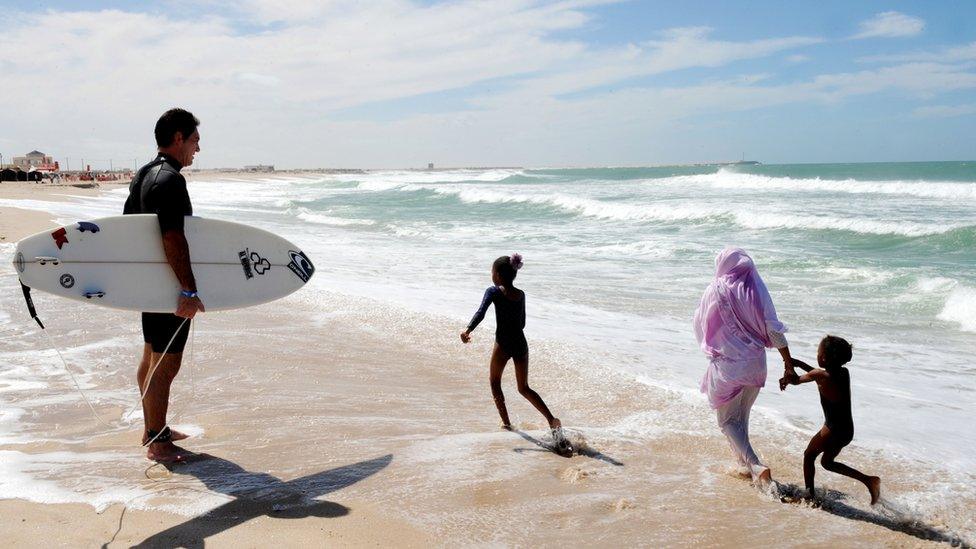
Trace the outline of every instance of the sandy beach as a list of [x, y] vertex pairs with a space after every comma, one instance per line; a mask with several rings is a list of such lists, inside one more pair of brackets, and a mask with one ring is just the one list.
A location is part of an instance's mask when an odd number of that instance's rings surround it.
[[[90, 188], [85, 185], [79, 186], [75, 184], [60, 184], [2, 181], [0, 185], [0, 199], [19, 200], [38, 200], [55, 201], [68, 199], [72, 196], [91, 196], [96, 195], [104, 189], [120, 187], [123, 183], [103, 183], [99, 188]], [[46, 212], [27, 209], [8, 207], [0, 207], [0, 242], [15, 242], [24, 237], [56, 224], [52, 216]]]
[[[0, 405], [14, 412], [0, 418], [8, 434], [0, 439], [0, 459], [9, 465], [5, 489], [20, 495], [0, 502], [0, 537], [15, 546], [328, 546], [558, 546], [573, 543], [604, 547], [725, 546], [930, 546], [971, 544], [976, 501], [952, 498], [957, 487], [971, 485], [973, 478], [940, 478], [855, 443], [843, 453], [846, 462], [868, 465], [883, 478], [883, 497], [911, 494], [923, 486], [942, 485], [942, 516], [918, 516], [893, 498], [872, 509], [862, 485], [819, 469], [817, 480], [833, 494], [822, 509], [780, 502], [802, 484], [801, 453], [814, 424], [801, 433], [758, 418], [752, 425], [754, 442], [778, 483], [765, 493], [734, 473], [728, 448], [703, 397], [636, 381], [569, 344], [531, 340], [530, 381], [563, 421], [581, 453], [568, 459], [549, 452], [543, 420], [518, 393], [510, 370], [503, 383], [516, 432], [500, 430], [486, 379], [492, 334], [484, 328], [467, 347], [456, 339], [462, 326], [456, 318], [424, 315], [380, 301], [346, 295], [329, 286], [327, 259], [322, 258], [316, 293], [305, 289], [281, 301], [249, 309], [201, 315], [172, 397], [172, 421], [193, 435], [184, 445], [201, 455], [189, 463], [166, 467], [146, 461], [138, 445], [142, 419], [120, 419], [135, 400], [134, 372], [141, 341], [137, 314], [77, 304], [42, 294], [33, 297], [55, 345], [72, 351], [65, 355], [105, 425], [96, 421], [64, 372], [60, 361], [26, 313], [12, 269], [0, 270], [3, 312], [18, 321], [0, 335], [0, 346], [23, 357], [9, 368], [35, 368], [44, 388], [3, 386]], [[6, 244], [55, 225], [52, 213], [0, 207], [0, 231]], [[0, 199], [54, 201], [108, 190], [1, 183]], [[25, 408], [22, 401], [49, 396], [44, 407]]]

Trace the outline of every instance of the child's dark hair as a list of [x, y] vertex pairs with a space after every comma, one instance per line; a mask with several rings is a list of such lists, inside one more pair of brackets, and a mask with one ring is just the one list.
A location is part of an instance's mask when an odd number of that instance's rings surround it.
[[516, 277], [518, 269], [522, 268], [522, 260], [521, 255], [513, 252], [512, 256], [502, 256], [496, 259], [493, 264], [492, 270], [498, 274], [505, 286], [511, 285]]
[[822, 340], [820, 344], [823, 350], [825, 360], [828, 367], [840, 367], [849, 362], [852, 357], [852, 348], [851, 344], [841, 337], [827, 335]]

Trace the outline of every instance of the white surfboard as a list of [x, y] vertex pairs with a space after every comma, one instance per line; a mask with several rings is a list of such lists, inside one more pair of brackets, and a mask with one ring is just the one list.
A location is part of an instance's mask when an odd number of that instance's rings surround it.
[[[84, 302], [115, 308], [148, 312], [174, 312], [181, 288], [164, 254], [157, 216], [150, 214], [117, 216], [78, 222], [27, 237], [18, 243], [14, 256], [14, 266], [22, 282], [28, 287]], [[268, 302], [285, 296], [301, 288], [314, 273], [314, 265], [298, 246], [272, 233], [244, 224], [189, 216], [185, 221], [185, 232], [199, 295], [208, 311], [234, 309]]]

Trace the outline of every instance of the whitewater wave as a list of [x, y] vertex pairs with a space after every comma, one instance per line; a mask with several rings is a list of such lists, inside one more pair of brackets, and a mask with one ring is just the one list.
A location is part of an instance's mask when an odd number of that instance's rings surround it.
[[955, 287], [949, 295], [942, 310], [938, 315], [938, 319], [950, 322], [958, 323], [961, 330], [969, 332], [976, 332], [976, 289], [959, 285]]
[[832, 281], [847, 284], [864, 284], [876, 286], [886, 283], [895, 278], [896, 274], [892, 271], [888, 270], [882, 270], [866, 267], [825, 266], [817, 268], [818, 271], [829, 276]]
[[942, 234], [965, 226], [838, 217], [772, 212], [767, 209], [743, 208], [737, 209], [698, 204], [682, 205], [672, 202], [641, 204], [606, 201], [557, 193], [546, 194], [517, 192], [489, 188], [447, 184], [435, 185], [389, 183], [382, 187], [372, 186], [370, 190], [393, 190], [405, 192], [433, 192], [439, 195], [450, 196], [467, 203], [507, 204], [533, 204], [580, 216], [623, 221], [669, 222], [731, 222], [750, 229], [836, 230], [867, 234], [915, 237]]
[[889, 235], [916, 237], [942, 234], [958, 228], [944, 225], [907, 222], [884, 221], [867, 219], [820, 216], [799, 216], [790, 214], [770, 213], [759, 211], [733, 213], [736, 223], [744, 227], [754, 229], [781, 229], [846, 231], [864, 234]]
[[488, 170], [412, 171], [408, 170], [396, 171], [372, 172], [358, 177], [358, 188], [368, 191], [384, 191], [414, 183], [419, 184], [471, 182], [498, 182], [513, 176], [525, 175], [523, 171], [518, 169], [494, 169]]
[[743, 190], [779, 190], [805, 192], [821, 192], [859, 194], [903, 195], [924, 198], [976, 201], [976, 183], [960, 182], [908, 181], [903, 180], [885, 181], [862, 181], [854, 179], [832, 180], [817, 178], [796, 179], [788, 177], [775, 177], [760, 175], [739, 173], [723, 168], [714, 173], [641, 180], [645, 185], [703, 185], [720, 189]]
[[342, 227], [343, 226], [363, 226], [374, 225], [375, 221], [368, 219], [345, 218], [332, 216], [319, 213], [312, 212], [305, 208], [300, 208], [293, 214], [298, 218], [308, 222], [322, 225]]

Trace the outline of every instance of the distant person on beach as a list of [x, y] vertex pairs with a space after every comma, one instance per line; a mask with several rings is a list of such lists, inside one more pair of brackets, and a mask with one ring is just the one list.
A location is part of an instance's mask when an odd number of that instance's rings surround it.
[[771, 472], [760, 460], [751, 446], [748, 433], [750, 411], [767, 377], [766, 348], [777, 348], [782, 356], [785, 370], [791, 360], [789, 348], [784, 333], [787, 329], [778, 319], [770, 295], [750, 256], [740, 248], [728, 247], [719, 253], [715, 261], [716, 268], [714, 281], [706, 288], [694, 317], [694, 331], [700, 347], [709, 359], [709, 365], [701, 382], [701, 391], [707, 394], [711, 407], [717, 411], [718, 424], [730, 443], [733, 453], [743, 470], [758, 484], [767, 484], [771, 479]]
[[138, 171], [130, 184], [130, 193], [125, 203], [123, 214], [157, 214], [165, 256], [182, 288], [177, 303], [175, 313], [142, 313], [142, 328], [145, 342], [137, 374], [137, 379], [142, 400], [145, 428], [142, 440], [144, 446], [148, 446], [147, 458], [160, 462], [176, 462], [184, 460], [190, 453], [172, 443], [188, 437], [184, 434], [169, 428], [166, 419], [171, 384], [179, 370], [192, 319], [196, 313], [206, 311], [198, 294], [184, 231], [184, 217], [193, 213], [185, 179], [179, 170], [192, 164], [195, 154], [200, 151], [199, 119], [186, 110], [175, 108], [164, 113], [155, 124], [155, 135], [158, 151], [156, 158]]
[[471, 339], [471, 333], [484, 318], [489, 306], [494, 304], [496, 317], [495, 343], [491, 357], [489, 379], [494, 401], [504, 429], [511, 429], [511, 423], [509, 418], [501, 385], [501, 376], [510, 358], [514, 362], [518, 391], [544, 416], [553, 432], [554, 441], [560, 445], [564, 443], [560, 420], [553, 416], [541, 396], [528, 385], [528, 365], [529, 355], [527, 343], [523, 332], [526, 318], [525, 307], [525, 293], [512, 285], [518, 270], [523, 266], [522, 257], [515, 253], [510, 256], [499, 257], [492, 265], [491, 273], [493, 285], [486, 290], [481, 304], [466, 328], [460, 335], [461, 341], [467, 344]]
[[[869, 489], [872, 505], [876, 504], [880, 496], [880, 477], [866, 475], [855, 469], [835, 460], [841, 450], [852, 441], [854, 433], [852, 414], [850, 372], [843, 366], [852, 359], [852, 347], [847, 341], [839, 337], [828, 335], [819, 344], [817, 355], [818, 369], [794, 358], [780, 382], [781, 391], [788, 385], [795, 385], [816, 381], [825, 418], [825, 424], [811, 439], [804, 453], [803, 468], [807, 499], [815, 499], [814, 481], [815, 473], [815, 459], [822, 453], [821, 463], [825, 469], [860, 481]], [[803, 369], [806, 373], [800, 377], [795, 373], [794, 366]]]

